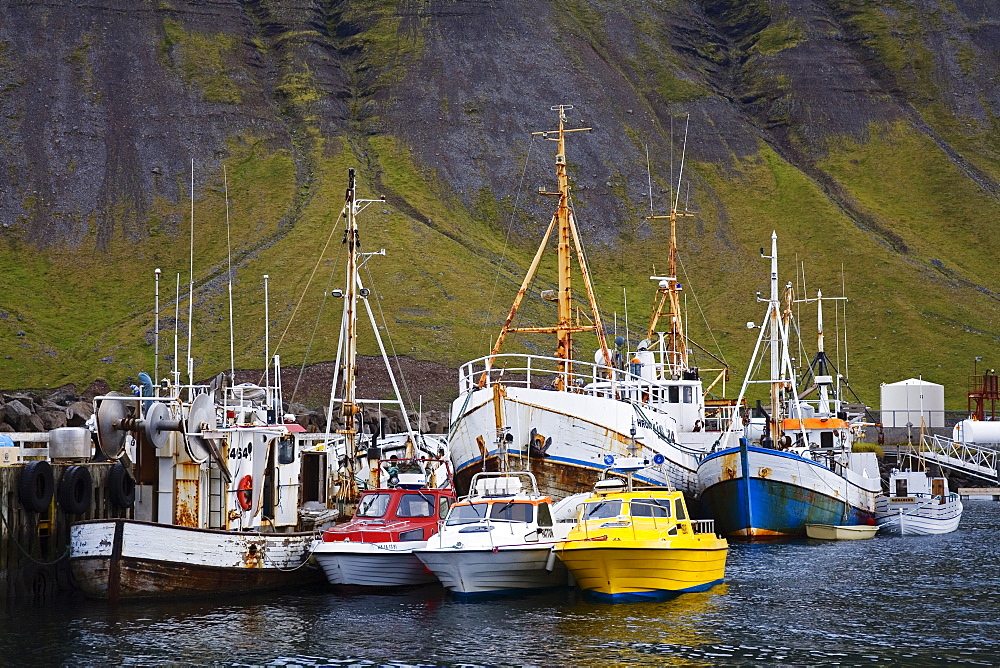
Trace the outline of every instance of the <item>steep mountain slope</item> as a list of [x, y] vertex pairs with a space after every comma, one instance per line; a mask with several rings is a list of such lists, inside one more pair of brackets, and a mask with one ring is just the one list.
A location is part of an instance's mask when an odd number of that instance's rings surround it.
[[[692, 335], [726, 357], [740, 376], [755, 336], [744, 324], [760, 315], [753, 293], [768, 280], [757, 252], [777, 229], [784, 277], [800, 287], [849, 296], [847, 349], [838, 337], [837, 353], [863, 396], [875, 403], [878, 383], [916, 374], [948, 385], [949, 405], [964, 406], [964, 381], [974, 355], [989, 358], [1000, 336], [1000, 285], [993, 267], [1000, 240], [990, 227], [1000, 210], [1000, 145], [997, 138], [1000, 7], [986, 0], [847, 0], [477, 1], [190, 0], [7, 1], [0, 9], [0, 153], [6, 179], [0, 191], [0, 367], [8, 387], [55, 385], [104, 377], [117, 383], [153, 366], [154, 268], [161, 267], [160, 376], [172, 362], [174, 332], [186, 357], [188, 257], [192, 208], [195, 235], [193, 356], [203, 377], [228, 365], [227, 236], [231, 238], [239, 367], [261, 367], [264, 347], [263, 274], [269, 274], [270, 341], [288, 365], [334, 358], [338, 305], [324, 300], [324, 291], [342, 280], [336, 226], [348, 166], [358, 167], [365, 196], [387, 196], [362, 219], [366, 250], [387, 249], [368, 263], [395, 352], [451, 365], [487, 351], [549, 217], [551, 201], [532, 192], [552, 185], [552, 144], [530, 132], [554, 129], [553, 104], [572, 104], [571, 124], [594, 129], [572, 137], [568, 149], [575, 203], [602, 305], [638, 336], [653, 292], [647, 276], [666, 266], [664, 225], [644, 217], [667, 209], [680, 160], [686, 114], [691, 116], [682, 199], [696, 216], [683, 219], [680, 240]], [[522, 314], [530, 322], [551, 316], [537, 298]], [[815, 314], [803, 305], [797, 315], [808, 341]], [[518, 344], [548, 352], [552, 342], [534, 337]], [[554, 262], [542, 266], [542, 280], [554, 281]]]

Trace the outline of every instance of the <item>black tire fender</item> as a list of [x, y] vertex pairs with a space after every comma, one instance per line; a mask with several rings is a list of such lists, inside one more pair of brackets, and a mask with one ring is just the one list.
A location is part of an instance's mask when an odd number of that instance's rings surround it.
[[47, 510], [51, 502], [54, 490], [54, 480], [51, 465], [46, 461], [32, 461], [24, 466], [18, 481], [18, 496], [23, 506], [32, 512], [41, 513]]
[[114, 506], [118, 508], [125, 509], [132, 507], [135, 501], [135, 483], [121, 462], [116, 462], [113, 466], [108, 476], [108, 489], [109, 499]]
[[59, 483], [57, 494], [58, 501], [63, 511], [68, 514], [81, 514], [86, 513], [90, 510], [93, 481], [90, 471], [86, 466], [75, 465], [69, 467], [64, 471]]

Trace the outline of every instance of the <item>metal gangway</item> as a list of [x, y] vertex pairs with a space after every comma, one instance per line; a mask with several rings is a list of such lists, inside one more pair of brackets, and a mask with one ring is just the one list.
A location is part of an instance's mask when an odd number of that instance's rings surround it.
[[969, 444], [957, 442], [945, 437], [924, 434], [918, 448], [911, 447], [912, 454], [934, 462], [941, 466], [992, 482], [1000, 482], [1000, 473], [998, 469], [1000, 453], [997, 449], [980, 444]]

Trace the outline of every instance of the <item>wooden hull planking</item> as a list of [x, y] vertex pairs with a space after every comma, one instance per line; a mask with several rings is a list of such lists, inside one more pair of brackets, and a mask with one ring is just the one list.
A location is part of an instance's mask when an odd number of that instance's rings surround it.
[[127, 520], [80, 522], [71, 528], [70, 566], [78, 587], [88, 596], [116, 600], [181, 597], [217, 594], [236, 594], [324, 582], [322, 571], [307, 562], [315, 535], [310, 533], [285, 534], [207, 530]]

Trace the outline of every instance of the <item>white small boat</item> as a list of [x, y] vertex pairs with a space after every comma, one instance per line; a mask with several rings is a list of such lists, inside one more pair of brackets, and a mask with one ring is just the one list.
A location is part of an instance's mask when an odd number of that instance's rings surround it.
[[949, 533], [957, 530], [964, 508], [959, 496], [949, 491], [947, 478], [929, 478], [926, 472], [894, 469], [890, 475], [889, 494], [877, 496], [875, 518], [883, 533], [898, 535], [928, 535]]
[[876, 525], [842, 525], [806, 524], [806, 533], [809, 538], [824, 540], [855, 540], [868, 539], [874, 537], [880, 528]]
[[[426, 547], [412, 551], [438, 578], [446, 588], [457, 595], [501, 594], [566, 585], [568, 580], [565, 566], [553, 555], [554, 527], [550, 497], [540, 494], [534, 476], [527, 472], [488, 472], [476, 474], [472, 480], [472, 493], [452, 507], [440, 532], [430, 539]], [[531, 492], [523, 492], [522, 478], [530, 482]]]

